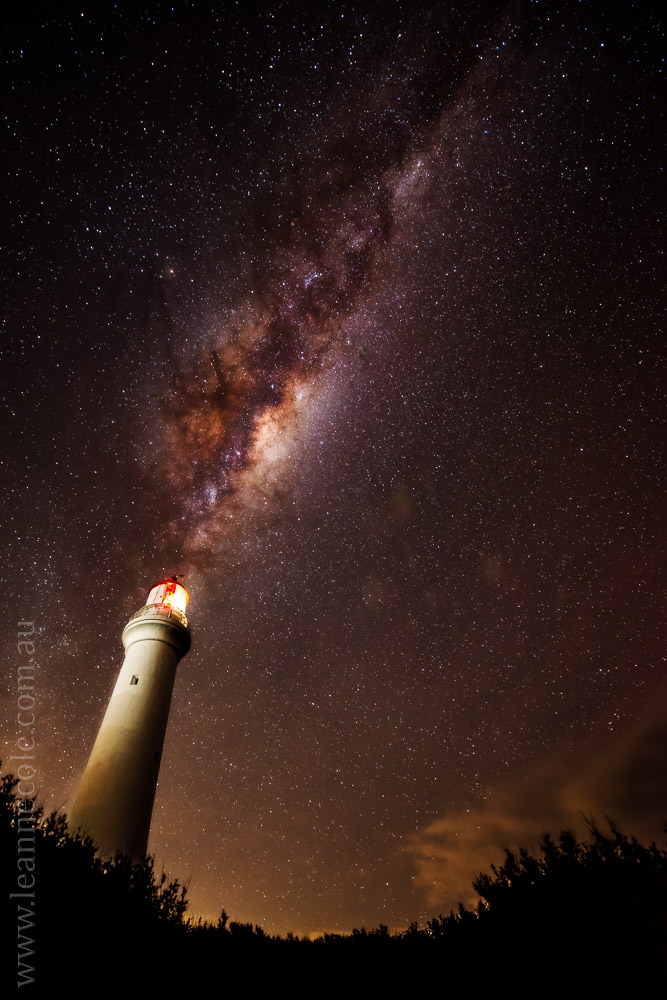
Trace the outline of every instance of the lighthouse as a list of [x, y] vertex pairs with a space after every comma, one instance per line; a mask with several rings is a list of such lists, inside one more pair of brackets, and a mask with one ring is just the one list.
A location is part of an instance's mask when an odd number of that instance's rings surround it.
[[191, 640], [185, 609], [190, 595], [174, 577], [156, 584], [149, 593], [146, 604], [131, 617], [122, 634], [125, 658], [68, 818], [69, 831], [90, 836], [102, 856], [113, 856], [118, 850], [136, 860], [145, 857], [156, 788], [177, 665], [190, 648]]

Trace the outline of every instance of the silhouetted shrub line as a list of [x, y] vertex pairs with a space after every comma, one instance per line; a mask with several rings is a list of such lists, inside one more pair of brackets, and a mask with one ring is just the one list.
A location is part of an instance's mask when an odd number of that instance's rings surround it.
[[[465, 987], [474, 971], [475, 983], [489, 988], [502, 982], [520, 996], [571, 988], [573, 981], [643, 997], [643, 990], [667, 982], [667, 852], [653, 843], [647, 846], [623, 834], [611, 820], [607, 833], [589, 819], [589, 842], [580, 843], [566, 830], [555, 840], [545, 834], [539, 858], [524, 850], [506, 850], [503, 864], [479, 875], [472, 883], [481, 900], [476, 907], [433, 917], [424, 927], [412, 922], [406, 930], [390, 933], [386, 924], [372, 930], [356, 929], [349, 935], [326, 933], [313, 940], [293, 935], [269, 935], [258, 925], [230, 921], [224, 908], [217, 922], [187, 919], [187, 885], [157, 874], [150, 856], [138, 864], [118, 853], [111, 861], [97, 858], [92, 840], [69, 835], [64, 816], [35, 809], [37, 882], [36, 953], [37, 974], [47, 981], [56, 969], [63, 970], [64, 983], [104, 989], [121, 980], [135, 984], [206, 984], [222, 962], [229, 982], [284, 973], [294, 983], [294, 970], [338, 979], [367, 974], [375, 984], [445, 982], [453, 989]], [[0, 779], [1, 849], [4, 860], [16, 855], [17, 824], [23, 801], [15, 796], [16, 780], [9, 774]]]

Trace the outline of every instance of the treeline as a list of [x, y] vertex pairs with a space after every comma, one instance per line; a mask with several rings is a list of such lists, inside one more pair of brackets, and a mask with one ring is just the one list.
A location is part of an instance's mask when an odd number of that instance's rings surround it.
[[3, 942], [6, 981], [12, 989], [16, 980], [17, 905], [34, 914], [33, 930], [21, 923], [23, 968], [34, 966], [34, 987], [27, 976], [25, 993], [54, 985], [76, 997], [84, 989], [103, 997], [121, 988], [128, 997], [159, 988], [168, 996], [201, 988], [214, 995], [241, 988], [249, 996], [267, 988], [288, 988], [291, 995], [316, 996], [336, 989], [357, 996], [384, 991], [391, 996], [424, 988], [451, 997], [488, 990], [525, 998], [581, 994], [583, 988], [612, 996], [639, 998], [667, 982], [667, 852], [653, 844], [645, 847], [610, 823], [608, 833], [589, 823], [590, 838], [583, 844], [566, 831], [557, 840], [544, 836], [539, 856], [506, 850], [504, 863], [473, 881], [480, 903], [391, 934], [386, 926], [352, 931], [351, 935], [326, 934], [317, 939], [271, 936], [258, 926], [231, 921], [223, 909], [218, 923], [187, 921], [187, 886], [155, 873], [152, 857], [137, 865], [121, 855], [110, 861], [97, 858], [91, 841], [68, 835], [64, 816], [49, 814], [16, 796], [16, 782], [10, 774], [0, 781], [0, 850], [8, 880], [6, 897], [32, 885], [29, 870], [17, 888], [17, 856], [34, 859], [34, 908], [30, 910], [30, 893], [10, 900]]

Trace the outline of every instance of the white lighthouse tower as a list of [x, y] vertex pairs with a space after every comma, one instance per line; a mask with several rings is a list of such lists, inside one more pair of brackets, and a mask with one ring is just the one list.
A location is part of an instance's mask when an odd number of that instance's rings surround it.
[[69, 831], [90, 835], [102, 856], [113, 856], [118, 850], [136, 859], [145, 857], [160, 763], [177, 665], [190, 648], [191, 640], [185, 609], [189, 599], [187, 591], [173, 578], [154, 585], [145, 605], [131, 617], [122, 634], [126, 655], [68, 819]]

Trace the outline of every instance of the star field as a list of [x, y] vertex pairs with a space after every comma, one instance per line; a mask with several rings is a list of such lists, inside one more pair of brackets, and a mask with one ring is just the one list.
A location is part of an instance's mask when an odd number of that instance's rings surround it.
[[[191, 595], [192, 650], [179, 666], [149, 843], [159, 865], [189, 882], [193, 911], [304, 933], [423, 920], [471, 897], [470, 880], [510, 843], [536, 844], [544, 829], [581, 828], [581, 813], [609, 814], [638, 837], [659, 838], [665, 819], [660, 779], [667, 751], [660, 594], [662, 423], [659, 248], [659, 24], [646, 7], [613, 13], [580, 3], [473, 4], [183, 4], [64, 13], [48, 6], [13, 22], [5, 35], [7, 186], [4, 259], [5, 579], [11, 622], [34, 618], [40, 629], [37, 732], [40, 787], [49, 807], [71, 803], [121, 662], [120, 632], [156, 579], [182, 572]], [[11, 649], [7, 659], [3, 761], [14, 751], [16, 685]]]

